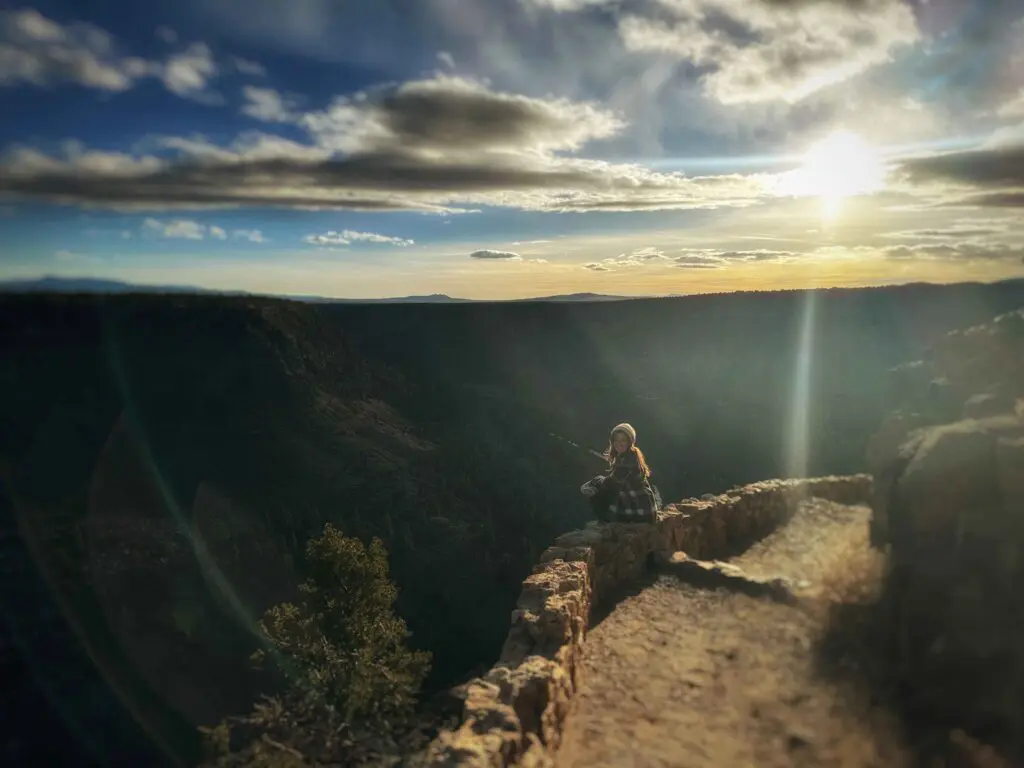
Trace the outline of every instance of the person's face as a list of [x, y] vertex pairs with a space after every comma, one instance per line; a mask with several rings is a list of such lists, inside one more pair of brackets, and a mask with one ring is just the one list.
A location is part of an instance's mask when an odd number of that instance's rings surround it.
[[615, 433], [613, 437], [613, 446], [616, 453], [619, 454], [626, 452], [628, 450], [630, 443], [628, 436], [621, 431]]

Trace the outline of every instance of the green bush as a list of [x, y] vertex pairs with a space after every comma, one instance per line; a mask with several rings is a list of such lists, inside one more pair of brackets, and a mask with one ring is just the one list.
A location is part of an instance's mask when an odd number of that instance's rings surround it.
[[307, 579], [301, 584], [299, 602], [278, 604], [267, 611], [259, 624], [267, 645], [253, 656], [255, 664], [274, 664], [289, 682], [285, 693], [258, 703], [250, 715], [230, 719], [213, 729], [204, 729], [207, 752], [217, 765], [283, 765], [308, 760], [318, 762], [353, 762], [365, 749], [378, 754], [394, 744], [388, 732], [400, 729], [413, 710], [420, 684], [429, 670], [429, 653], [408, 650], [406, 623], [392, 612], [398, 590], [389, 579], [387, 553], [379, 539], [373, 539], [369, 546], [327, 524], [322, 535], [309, 541], [306, 548]]

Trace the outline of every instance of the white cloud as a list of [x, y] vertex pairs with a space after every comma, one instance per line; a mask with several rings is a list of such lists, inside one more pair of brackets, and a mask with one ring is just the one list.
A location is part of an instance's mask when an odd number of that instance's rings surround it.
[[783, 100], [794, 103], [827, 86], [842, 82], [891, 59], [894, 49], [919, 41], [920, 35], [912, 9], [900, 0], [860, 0], [856, 2], [768, 2], [764, 0], [657, 0], [650, 5], [656, 13], [625, 13], [618, 24], [622, 38], [628, 50], [667, 53], [708, 71], [702, 77], [705, 93], [724, 104]]
[[247, 103], [242, 108], [243, 113], [255, 119], [270, 122], [286, 122], [292, 120], [294, 116], [292, 112], [295, 106], [294, 102], [286, 99], [274, 89], [251, 86], [245, 86], [242, 91]]
[[438, 60], [449, 69], [455, 69], [455, 62], [452, 54], [447, 51], [440, 51], [437, 55]]
[[584, 263], [582, 267], [591, 271], [605, 272], [656, 267], [670, 267], [690, 269], [704, 269], [721, 268], [734, 264], [760, 262], [787, 262], [807, 255], [791, 251], [764, 249], [738, 250], [726, 250], [710, 248], [686, 248], [679, 251], [670, 251], [664, 248], [654, 247], [643, 247], [600, 260]]
[[376, 243], [389, 244], [403, 247], [413, 245], [414, 240], [384, 235], [375, 233], [361, 232], [349, 230], [343, 230], [342, 237], [352, 242], [359, 241]]
[[222, 228], [217, 226], [209, 226], [209, 232], [210, 236], [216, 239], [223, 240], [227, 239], [227, 235], [226, 231]]
[[168, 238], [197, 239], [203, 239], [205, 230], [204, 226], [193, 221], [183, 220], [176, 220], [167, 224], [163, 231], [164, 236]]
[[[127, 91], [144, 78], [155, 77], [161, 80], [167, 89], [178, 96], [206, 103], [220, 103], [222, 97], [208, 90], [208, 81], [217, 75], [218, 68], [210, 48], [205, 43], [197, 42], [163, 62], [119, 54], [113, 38], [108, 32], [91, 24], [78, 22], [61, 25], [31, 9], [17, 11], [0, 11], [0, 87], [27, 84], [44, 87], [64, 82], [76, 83], [85, 87], [114, 92]], [[160, 26], [154, 34], [168, 44], [174, 44], [178, 34], [168, 27]]]
[[144, 230], [170, 239], [181, 239], [200, 240], [204, 239], [207, 230], [206, 226], [197, 222], [188, 220], [174, 220], [166, 223], [152, 218], [146, 218], [142, 226]]
[[1020, 88], [1016, 95], [1009, 98], [997, 108], [997, 113], [1000, 117], [1013, 118], [1020, 118], [1024, 117], [1024, 88]]
[[112, 38], [103, 30], [90, 24], [78, 23], [61, 26], [31, 8], [18, 11], [0, 11], [0, 86], [13, 86], [25, 83], [38, 86], [47, 86], [61, 82], [73, 82], [86, 87], [115, 92], [129, 90], [135, 81], [149, 73], [149, 65], [143, 59], [119, 56], [115, 51]]
[[168, 90], [181, 97], [206, 102], [220, 102], [220, 97], [207, 91], [208, 81], [217, 75], [218, 69], [209, 46], [204, 43], [194, 43], [182, 52], [171, 56], [163, 66], [160, 77]]
[[303, 242], [313, 245], [320, 246], [343, 246], [350, 245], [350, 241], [346, 239], [339, 233], [333, 231], [322, 234], [314, 234], [308, 235], [303, 238]]
[[233, 234], [235, 238], [244, 239], [256, 243], [263, 243], [267, 242], [267, 237], [266, 239], [260, 230], [256, 229], [246, 230], [248, 229], [236, 229]]
[[366, 242], [378, 244], [387, 244], [402, 247], [414, 245], [414, 240], [367, 232], [361, 232], [350, 230], [344, 230], [340, 233], [333, 230], [323, 234], [308, 235], [302, 239], [306, 243], [321, 246], [340, 246], [349, 245], [355, 242]]
[[266, 75], [266, 69], [262, 64], [252, 61], [237, 57], [231, 57], [231, 65], [241, 74], [249, 76], [262, 77]]

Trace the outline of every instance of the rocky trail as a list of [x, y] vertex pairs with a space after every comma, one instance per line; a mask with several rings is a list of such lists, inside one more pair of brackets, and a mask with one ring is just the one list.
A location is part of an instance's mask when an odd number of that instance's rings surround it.
[[892, 767], [917, 764], [896, 715], [874, 700], [870, 690], [853, 674], [839, 674], [821, 662], [820, 643], [828, 628], [831, 604], [867, 599], [882, 579], [881, 555], [869, 551], [869, 509], [814, 499], [802, 503], [790, 522], [726, 564], [704, 564], [676, 554], [653, 583], [621, 602], [589, 632], [584, 652], [582, 684], [568, 717], [566, 730], [555, 761], [559, 768], [616, 766], [693, 768], [803, 766]]

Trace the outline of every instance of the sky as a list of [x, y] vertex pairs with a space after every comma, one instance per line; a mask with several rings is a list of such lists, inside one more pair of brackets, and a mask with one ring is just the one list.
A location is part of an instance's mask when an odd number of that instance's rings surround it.
[[465, 298], [496, 299], [584, 292], [647, 295], [1024, 277], [1024, 4], [1016, 0], [372, 0], [179, 0], [174, 1], [74, 0], [0, 6], [0, 279], [58, 275], [272, 293], [360, 298], [441, 293]]

